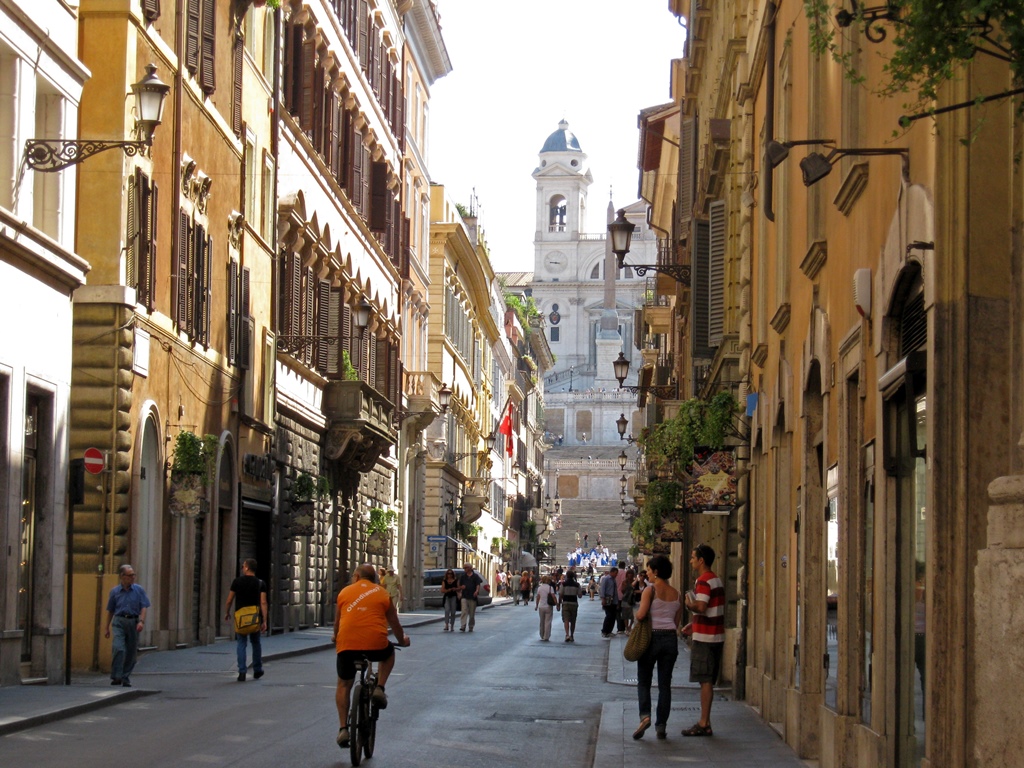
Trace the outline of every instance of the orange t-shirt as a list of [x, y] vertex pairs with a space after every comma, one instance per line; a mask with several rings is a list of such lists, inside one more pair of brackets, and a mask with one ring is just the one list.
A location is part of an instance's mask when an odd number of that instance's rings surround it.
[[386, 590], [380, 586], [365, 579], [361, 579], [341, 590], [337, 600], [337, 610], [340, 617], [339, 629], [336, 640], [336, 651], [355, 650], [378, 650], [388, 645], [388, 624], [386, 613], [391, 604], [391, 599]]

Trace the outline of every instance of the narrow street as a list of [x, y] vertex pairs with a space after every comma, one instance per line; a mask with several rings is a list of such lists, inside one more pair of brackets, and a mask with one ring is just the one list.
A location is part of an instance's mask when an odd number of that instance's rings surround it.
[[[634, 688], [606, 683], [608, 643], [600, 638], [600, 604], [584, 601], [575, 644], [564, 644], [560, 623], [553, 630], [551, 643], [539, 642], [534, 609], [509, 605], [479, 612], [475, 633], [445, 633], [437, 622], [411, 628], [412, 647], [401, 651], [388, 690], [391, 703], [379, 722], [377, 749], [370, 765], [403, 766], [521, 766], [539, 761], [568, 768], [591, 766], [603, 702], [634, 699]], [[264, 679], [237, 684], [228, 654], [223, 672], [198, 671], [179, 675], [146, 674], [145, 656], [133, 677], [136, 687], [161, 691], [130, 702], [0, 738], [0, 760], [4, 765], [63, 768], [71, 757], [78, 768], [109, 766], [112, 760], [153, 768], [189, 765], [332, 766], [349, 764], [348, 752], [335, 746], [334, 654], [326, 651], [267, 663]]]

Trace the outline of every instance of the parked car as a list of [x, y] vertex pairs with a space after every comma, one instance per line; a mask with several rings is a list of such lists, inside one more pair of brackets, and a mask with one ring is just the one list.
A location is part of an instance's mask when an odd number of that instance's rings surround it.
[[[423, 587], [423, 597], [424, 607], [433, 608], [443, 608], [443, 600], [441, 592], [441, 584], [448, 569], [439, 568], [424, 570]], [[483, 594], [478, 601], [479, 606], [489, 605], [492, 601], [490, 593], [490, 585], [485, 581], [482, 587]], [[456, 578], [462, 573], [461, 569], [456, 571]], [[461, 601], [457, 607], [461, 609]]]

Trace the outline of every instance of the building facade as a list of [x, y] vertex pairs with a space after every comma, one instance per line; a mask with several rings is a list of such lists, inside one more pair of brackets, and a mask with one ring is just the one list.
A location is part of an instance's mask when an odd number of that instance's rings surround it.
[[[0, 301], [7, 331], [0, 342], [0, 467], [3, 504], [0, 508], [0, 545], [6, 553], [0, 585], [0, 686], [34, 682], [62, 683], [65, 669], [67, 549], [66, 545], [69, 419], [72, 373], [72, 298], [85, 279], [90, 266], [76, 251], [76, 194], [74, 169], [60, 173], [39, 173], [24, 166], [26, 141], [36, 138], [76, 140], [83, 86], [90, 74], [78, 54], [78, 18], [63, 2], [42, 2], [28, 5], [0, 2], [0, 123], [5, 126], [0, 143], [0, 174], [6, 180], [0, 187]], [[32, 311], [32, 321], [26, 324], [26, 311]]]
[[[641, 183], [656, 227], [672, 234], [675, 261], [689, 268], [689, 280], [659, 290], [675, 319], [664, 325], [685, 397], [731, 391], [746, 409], [738, 419], [739, 504], [727, 516], [692, 516], [676, 556], [701, 540], [716, 547], [729, 601], [726, 678], [800, 754], [823, 765], [914, 766], [1010, 764], [1020, 745], [1005, 708], [1006, 670], [1019, 667], [1003, 648], [1016, 625], [991, 618], [1006, 613], [1005, 590], [1020, 577], [1020, 543], [1007, 527], [1020, 516], [1018, 441], [1022, 422], [1015, 375], [1021, 349], [1002, 318], [1017, 318], [1019, 245], [1011, 235], [1019, 223], [1020, 178], [1008, 154], [1019, 139], [1020, 117], [1008, 100], [979, 105], [973, 97], [1010, 91], [1015, 83], [1005, 62], [977, 56], [939, 91], [934, 118], [904, 120], [902, 101], [876, 92], [885, 77], [882, 54], [891, 53], [890, 19], [848, 26], [834, 39], [839, 60], [813, 52], [814, 28], [800, 3], [670, 3], [687, 28], [685, 56], [673, 64], [672, 102], [641, 113]], [[863, 85], [843, 77], [841, 60], [864, 76]]]

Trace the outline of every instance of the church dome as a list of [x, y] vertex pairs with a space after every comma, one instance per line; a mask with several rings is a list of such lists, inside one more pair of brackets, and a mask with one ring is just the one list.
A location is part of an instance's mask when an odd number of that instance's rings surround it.
[[568, 130], [568, 124], [564, 119], [559, 122], [558, 130], [549, 135], [540, 151], [541, 153], [552, 152], [582, 152], [579, 142], [573, 133]]

